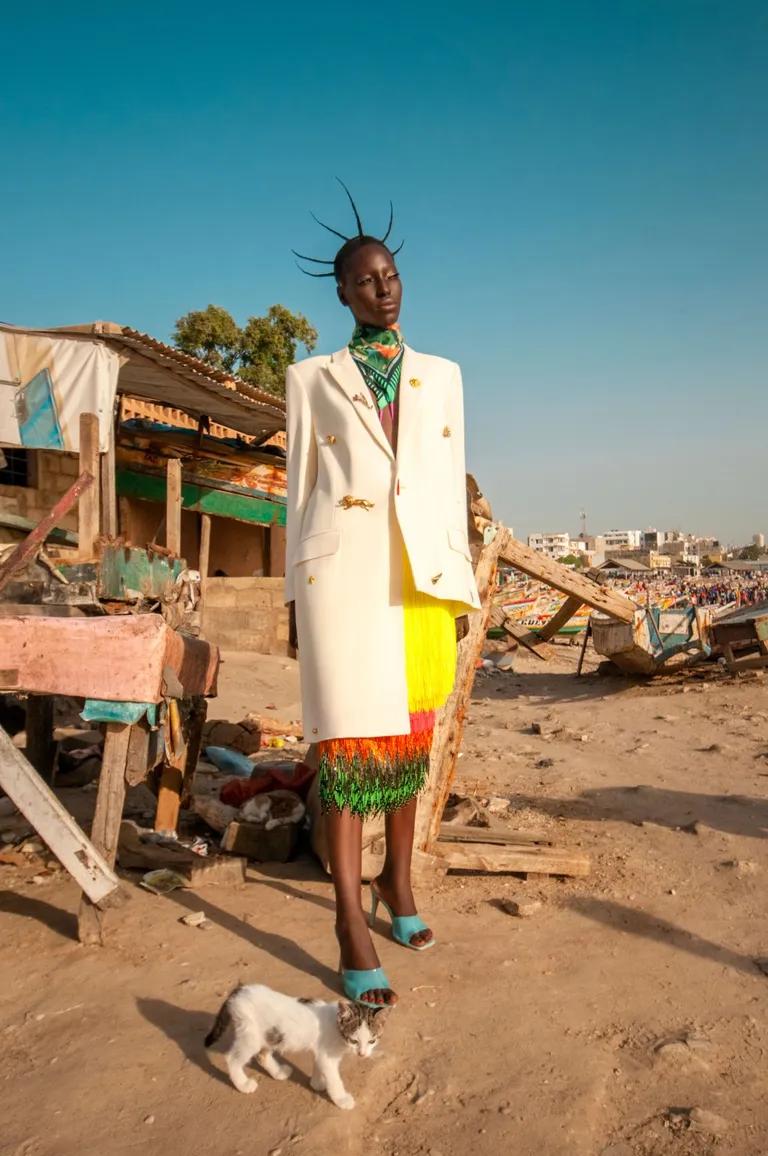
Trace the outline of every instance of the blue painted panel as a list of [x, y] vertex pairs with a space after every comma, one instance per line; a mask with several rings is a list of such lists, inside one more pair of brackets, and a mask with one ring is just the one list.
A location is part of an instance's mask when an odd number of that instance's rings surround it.
[[62, 450], [65, 446], [57, 411], [51, 376], [47, 369], [43, 369], [18, 390], [15, 399], [16, 414], [19, 428], [21, 445], [28, 448]]

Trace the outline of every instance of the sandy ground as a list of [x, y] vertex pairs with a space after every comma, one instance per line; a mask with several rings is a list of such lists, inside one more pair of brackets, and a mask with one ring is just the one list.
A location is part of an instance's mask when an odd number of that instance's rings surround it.
[[[344, 1114], [308, 1089], [308, 1057], [299, 1057], [295, 1078], [279, 1084], [262, 1075], [255, 1096], [243, 1097], [227, 1082], [220, 1051], [207, 1056], [201, 1041], [222, 998], [240, 980], [260, 981], [295, 995], [327, 996], [336, 991], [331, 886], [308, 858], [279, 868], [250, 869], [246, 885], [156, 897], [135, 888], [104, 949], [80, 947], [74, 939], [77, 890], [60, 875], [38, 886], [17, 868], [0, 866], [0, 1154], [8, 1156], [185, 1152], [219, 1156], [365, 1153], [404, 1156], [513, 1153], [522, 1156], [683, 1156], [713, 1152], [754, 1156], [768, 1154], [768, 980], [752, 961], [768, 954], [766, 883], [768, 868], [768, 680], [680, 679], [638, 688], [620, 678], [574, 677], [576, 650], [562, 648], [553, 664], [522, 656], [516, 674], [478, 677], [460, 770], [463, 786], [512, 799], [509, 826], [548, 831], [558, 842], [590, 851], [594, 867], [589, 878], [566, 882], [538, 877], [449, 877], [419, 899], [440, 940], [435, 951], [409, 954], [377, 931], [381, 958], [402, 998], [375, 1061], [346, 1060], [346, 1081], [359, 1106]], [[297, 708], [296, 668], [285, 660], [230, 656], [211, 716], [235, 718], [273, 702], [282, 716]], [[498, 900], [522, 893], [544, 901], [537, 915], [519, 920], [501, 910]], [[204, 932], [178, 923], [186, 910], [204, 910], [215, 926]], [[563, 731], [549, 738], [531, 734], [532, 721]]]

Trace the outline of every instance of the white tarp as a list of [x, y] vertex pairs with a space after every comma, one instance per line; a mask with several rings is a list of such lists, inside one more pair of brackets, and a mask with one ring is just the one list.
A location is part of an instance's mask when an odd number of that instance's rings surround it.
[[79, 452], [79, 418], [83, 412], [95, 413], [99, 417], [100, 451], [107, 452], [112, 435], [113, 409], [121, 356], [100, 342], [0, 329], [0, 444], [15, 447], [37, 448]]

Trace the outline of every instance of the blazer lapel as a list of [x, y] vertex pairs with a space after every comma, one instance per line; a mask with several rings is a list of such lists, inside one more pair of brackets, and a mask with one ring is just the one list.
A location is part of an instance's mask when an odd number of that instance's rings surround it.
[[397, 446], [397, 460], [399, 464], [405, 461], [416, 436], [419, 423], [419, 417], [424, 404], [426, 383], [421, 376], [420, 358], [418, 354], [405, 344], [399, 395], [398, 431]]
[[373, 438], [391, 459], [395, 456], [382, 426], [377, 412], [361, 373], [347, 347], [331, 356], [327, 367], [335, 382], [347, 396], [362, 422]]

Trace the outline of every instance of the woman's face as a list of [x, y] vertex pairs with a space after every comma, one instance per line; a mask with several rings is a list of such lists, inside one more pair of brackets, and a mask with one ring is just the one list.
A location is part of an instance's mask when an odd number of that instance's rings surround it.
[[394, 259], [385, 246], [372, 243], [365, 245], [351, 254], [345, 263], [343, 275], [337, 289], [340, 302], [349, 308], [358, 323], [383, 328], [395, 324], [399, 318], [402, 296], [402, 287]]

